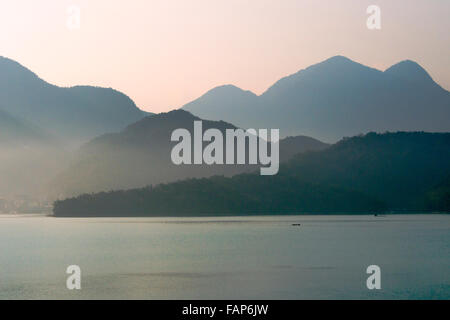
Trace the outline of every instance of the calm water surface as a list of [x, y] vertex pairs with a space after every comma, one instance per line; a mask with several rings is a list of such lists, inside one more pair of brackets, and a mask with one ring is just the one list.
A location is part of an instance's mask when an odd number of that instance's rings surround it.
[[[0, 215], [0, 299], [262, 299], [397, 299], [450, 298], [450, 215], [392, 215], [383, 217], [365, 216], [298, 216], [276, 217], [184, 218], [102, 218], [74, 219], [37, 216], [20, 216]], [[80, 265], [82, 272], [82, 290], [66, 290], [66, 267], [73, 264]], [[380, 265], [382, 290], [367, 290], [366, 285], [366, 267], [373, 264]], [[302, 226], [291, 226], [298, 222]]]

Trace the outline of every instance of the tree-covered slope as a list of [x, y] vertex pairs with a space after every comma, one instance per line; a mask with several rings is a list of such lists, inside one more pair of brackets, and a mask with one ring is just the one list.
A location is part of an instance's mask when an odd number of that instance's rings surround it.
[[[261, 176], [257, 174], [245, 174], [232, 177], [214, 177], [207, 179], [194, 179], [153, 187], [88, 195], [56, 202], [54, 212], [58, 216], [76, 216], [179, 215], [263, 214], [312, 213], [348, 213], [392, 210], [397, 211], [411, 211], [448, 210], [445, 200], [448, 184], [438, 184], [450, 174], [450, 134], [413, 133], [395, 133], [377, 134], [373, 133], [344, 140], [322, 151], [302, 153], [281, 167], [279, 173], [274, 176]], [[430, 193], [433, 198], [438, 200], [431, 206], [429, 201]]]

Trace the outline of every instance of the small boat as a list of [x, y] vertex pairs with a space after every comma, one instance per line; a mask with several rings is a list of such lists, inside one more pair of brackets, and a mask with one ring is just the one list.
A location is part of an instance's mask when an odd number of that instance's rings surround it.
[[301, 224], [299, 223], [296, 223], [292, 224], [292, 226], [301, 226]]
[[375, 213], [374, 216], [377, 217], [386, 217], [384, 216], [386, 215], [382, 214]]

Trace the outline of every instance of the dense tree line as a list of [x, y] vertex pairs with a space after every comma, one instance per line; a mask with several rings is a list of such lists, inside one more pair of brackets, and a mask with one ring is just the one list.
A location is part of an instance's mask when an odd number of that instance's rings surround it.
[[426, 133], [401, 133], [371, 134], [345, 139], [325, 150], [301, 154], [282, 166], [276, 176], [261, 176], [257, 174], [243, 174], [228, 178], [220, 176], [209, 178], [187, 180], [138, 189], [87, 194], [78, 197], [55, 202], [54, 211], [55, 216], [190, 216], [252, 214], [344, 213], [365, 213], [389, 211], [449, 211], [450, 143], [450, 134]]

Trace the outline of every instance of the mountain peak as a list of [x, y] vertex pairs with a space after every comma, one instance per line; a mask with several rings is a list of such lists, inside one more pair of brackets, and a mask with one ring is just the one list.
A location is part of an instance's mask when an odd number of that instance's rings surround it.
[[343, 71], [347, 72], [353, 70], [367, 70], [376, 71], [374, 69], [352, 60], [344, 56], [340, 55], [336, 55], [316, 64], [312, 65], [304, 70], [321, 70], [325, 72], [339, 71]]
[[382, 72], [354, 61], [344, 56], [337, 55], [303, 69], [293, 74], [279, 80], [267, 90], [263, 93], [262, 97], [269, 99], [276, 99], [275, 96], [290, 95], [291, 99], [295, 95], [301, 99], [298, 95], [298, 87], [310, 86], [306, 94], [315, 88], [323, 88], [325, 84], [332, 86], [348, 83], [359, 83], [364, 79], [371, 79], [380, 75]]
[[224, 85], [223, 85], [215, 87], [207, 92], [204, 96], [212, 95], [216, 96], [217, 95], [227, 95], [225, 96], [234, 95], [245, 95], [256, 96], [253, 92], [246, 90], [244, 90], [234, 85], [228, 84]]
[[323, 61], [325, 64], [325, 62], [332, 63], [355, 63], [354, 61], [344, 56], [340, 55], [336, 55], [336, 56], [331, 57]]
[[[258, 96], [252, 92], [243, 90], [233, 85], [224, 85], [213, 88], [204, 94], [199, 98], [183, 106], [182, 108], [187, 111], [191, 112], [191, 113], [204, 119], [225, 119], [220, 115], [217, 114], [221, 112], [224, 111], [228, 114], [233, 114], [242, 112], [244, 110], [250, 110], [251, 106], [256, 105], [258, 98]], [[239, 126], [241, 126], [239, 121], [235, 123]]]
[[395, 64], [384, 71], [385, 73], [393, 75], [412, 81], [425, 83], [430, 82], [435, 83], [431, 77], [426, 70], [414, 61], [410, 60], [404, 60], [396, 64]]
[[0, 98], [3, 110], [15, 117], [31, 124], [65, 140], [67, 145], [74, 145], [103, 133], [120, 130], [146, 116], [128, 96], [114, 89], [89, 86], [61, 87], [50, 84], [21, 64], [11, 59], [4, 57], [0, 57]]
[[172, 111], [151, 115], [143, 118], [138, 121], [127, 126], [124, 131], [140, 130], [140, 128], [144, 128], [155, 125], [159, 125], [163, 123], [172, 123], [170, 122], [180, 123], [187, 122], [185, 121], [191, 122], [195, 120], [201, 120], [189, 112], [182, 109], [177, 109]]

